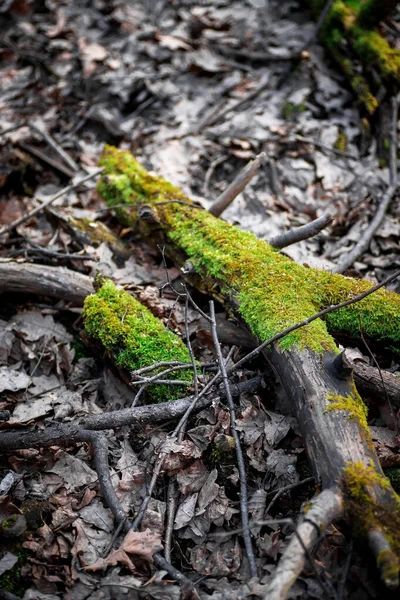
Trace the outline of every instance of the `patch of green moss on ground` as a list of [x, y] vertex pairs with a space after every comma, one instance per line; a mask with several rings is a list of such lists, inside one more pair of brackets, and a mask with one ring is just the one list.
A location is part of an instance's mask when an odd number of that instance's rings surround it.
[[[373, 466], [366, 466], [360, 462], [347, 464], [343, 471], [344, 483], [346, 495], [346, 507], [350, 514], [359, 534], [365, 535], [375, 530], [382, 531], [392, 548], [384, 551], [385, 555], [379, 553], [377, 561], [379, 566], [382, 570], [383, 576], [388, 584], [395, 584], [398, 579], [400, 566], [399, 562], [400, 550], [400, 497], [393, 491], [389, 479], [379, 474]], [[380, 501], [376, 500], [377, 489], [379, 491]]]
[[[372, 286], [371, 282], [359, 281], [298, 265], [252, 234], [241, 230], [197, 207], [173, 185], [146, 172], [130, 153], [107, 147], [100, 163], [106, 168], [104, 177], [98, 189], [109, 205], [126, 200], [133, 207], [123, 215], [133, 225], [141, 226], [144, 233], [149, 233], [148, 225], [139, 223], [137, 212], [140, 203], [149, 204], [158, 216], [158, 229], [162, 229], [165, 241], [178, 248], [194, 266], [199, 275], [218, 283], [222, 294], [238, 302], [240, 314], [256, 337], [264, 341], [285, 329], [311, 316], [323, 308], [350, 298]], [[359, 333], [359, 315], [365, 334], [398, 342], [400, 338], [400, 297], [381, 290], [364, 301], [326, 316], [327, 324], [334, 330], [342, 330], [353, 335]], [[338, 351], [323, 321], [318, 319], [284, 337], [279, 343], [283, 350], [296, 346], [320, 352], [325, 350]], [[120, 180], [123, 176], [126, 186], [123, 191], [113, 183]]]
[[[84, 323], [86, 332], [89, 337], [99, 343], [116, 365], [130, 372], [153, 364], [162, 361], [179, 361], [190, 363], [190, 358], [188, 350], [179, 337], [167, 328], [145, 307], [137, 301], [127, 292], [116, 287], [111, 280], [104, 280], [98, 292], [87, 297], [84, 304]], [[178, 386], [153, 385], [148, 388], [152, 398], [158, 401], [171, 400], [182, 396], [182, 388]], [[171, 379], [178, 379], [190, 382], [192, 378], [192, 371], [178, 371], [165, 377]]]
[[333, 145], [334, 148], [340, 151], [346, 151], [347, 149], [347, 137], [345, 133], [341, 130], [339, 130], [337, 138]]
[[19, 549], [11, 551], [17, 556], [18, 560], [14, 567], [6, 571], [0, 576], [0, 589], [20, 597], [24, 595], [26, 589], [30, 586], [31, 582], [25, 578], [21, 576], [21, 569], [30, 555], [29, 551], [21, 547], [17, 548]]

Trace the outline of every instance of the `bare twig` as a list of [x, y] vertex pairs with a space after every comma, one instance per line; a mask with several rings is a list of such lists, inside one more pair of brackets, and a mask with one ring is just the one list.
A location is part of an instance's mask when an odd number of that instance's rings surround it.
[[16, 124], [4, 129], [5, 130], [0, 130], [0, 136], [10, 133], [28, 125], [29, 124], [25, 121], [22, 122], [18, 124]]
[[265, 513], [267, 516], [275, 503], [283, 493], [285, 493], [302, 485], [304, 485], [310, 483], [314, 481], [314, 477], [309, 477], [305, 479], [292, 484], [287, 485], [280, 488], [276, 493], [265, 510]]
[[398, 108], [399, 100], [397, 96], [393, 96], [391, 99], [391, 109], [392, 107], [391, 116], [390, 138], [389, 147], [389, 173], [390, 185], [396, 186], [398, 182], [397, 165], [397, 150], [398, 138], [397, 134], [398, 118]]
[[[108, 461], [108, 446], [107, 439], [104, 434], [91, 431], [82, 431], [79, 436], [79, 441], [84, 441], [89, 442], [93, 445], [95, 467], [98, 475], [101, 492], [107, 504], [111, 510], [118, 524], [123, 523], [123, 529], [127, 532], [133, 527], [131, 523], [127, 518], [125, 511], [117, 497], [113, 487], [110, 472]], [[193, 582], [186, 578], [183, 574], [164, 559], [159, 553], [154, 553], [153, 558], [154, 562], [158, 568], [165, 570], [171, 577], [183, 584], [193, 587]]]
[[264, 75], [261, 79], [259, 85], [245, 97], [219, 110], [219, 106], [217, 109], [213, 109], [198, 126], [193, 133], [197, 134], [201, 133], [204, 129], [213, 125], [222, 118], [232, 111], [236, 111], [246, 103], [254, 99], [269, 86], [269, 75]]
[[221, 156], [212, 161], [206, 173], [204, 178], [203, 193], [204, 196], [207, 197], [209, 192], [209, 186], [211, 178], [217, 166], [223, 162], [227, 160], [227, 156]]
[[346, 158], [359, 161], [360, 158], [347, 152], [341, 150], [334, 147], [330, 147], [312, 138], [305, 137], [301, 135], [297, 134], [290, 134], [289, 138], [293, 138], [301, 142], [305, 143], [310, 144], [326, 152], [332, 153], [340, 157]]
[[80, 179], [75, 183], [68, 186], [59, 191], [59, 192], [42, 203], [30, 211], [26, 213], [9, 225], [1, 230], [0, 235], [3, 235], [11, 231], [21, 224], [25, 222], [40, 212], [45, 208], [51, 204], [56, 200], [62, 196], [72, 191], [84, 183], [95, 177], [101, 173], [105, 169], [101, 168], [93, 172]]
[[271, 246], [281, 249], [295, 243], [315, 236], [333, 221], [333, 216], [328, 213], [306, 224], [283, 233], [269, 240]]
[[[177, 502], [177, 495], [176, 482], [170, 479], [168, 487], [167, 518], [167, 523], [164, 542], [164, 551], [165, 557], [170, 563], [171, 557], [172, 534]], [[197, 368], [196, 362], [190, 338], [188, 313], [189, 303], [189, 295], [187, 292], [185, 299], [185, 313], [184, 317], [186, 342], [189, 350], [194, 377], [194, 401], [197, 401], [199, 394], [199, 386]], [[177, 442], [182, 443], [185, 433], [186, 427], [181, 427], [177, 436]]]
[[225, 390], [230, 414], [230, 428], [232, 436], [234, 440], [239, 473], [240, 485], [240, 505], [243, 533], [243, 537], [252, 577], [257, 577], [257, 568], [251, 538], [248, 515], [248, 501], [247, 484], [245, 463], [235, 422], [235, 409], [230, 389], [227, 371], [218, 338], [215, 315], [214, 302], [210, 300], [210, 314], [212, 321], [212, 332], [213, 340]]
[[247, 164], [237, 176], [234, 180], [209, 208], [209, 212], [218, 218], [232, 202], [243, 190], [251, 180], [257, 172], [265, 157], [265, 153], [263, 152], [258, 154], [255, 159], [248, 162]]
[[19, 141], [18, 146], [29, 153], [38, 158], [42, 161], [46, 163], [55, 169], [59, 171], [68, 177], [71, 178], [75, 176], [76, 172], [71, 169], [63, 163], [47, 155], [46, 153], [32, 145], [24, 142]]
[[353, 548], [353, 542], [351, 539], [348, 546], [346, 560], [344, 565], [338, 587], [337, 592], [337, 600], [344, 600], [345, 594], [345, 585], [349, 571], [352, 556]]
[[324, 24], [330, 10], [335, 0], [327, 0], [320, 14], [314, 30], [302, 49], [304, 50], [317, 39], [322, 28]]
[[377, 210], [373, 218], [367, 228], [363, 231], [359, 241], [356, 244], [351, 250], [343, 255], [343, 258], [338, 265], [333, 268], [333, 272], [338, 273], [343, 273], [352, 266], [355, 261], [367, 250], [375, 233], [381, 225], [389, 205], [397, 189], [397, 186], [390, 185], [381, 200]]
[[79, 172], [79, 167], [76, 163], [68, 154], [54, 139], [51, 135], [37, 126], [32, 122], [28, 120], [28, 124], [31, 130], [37, 134], [44, 139], [47, 143], [59, 156], [70, 169], [75, 172]]
[[389, 185], [386, 191], [381, 198], [378, 208], [368, 227], [363, 231], [359, 240], [349, 253], [343, 254], [343, 258], [333, 270], [338, 273], [342, 273], [352, 266], [355, 261], [367, 250], [375, 233], [381, 225], [391, 201], [398, 188], [397, 163], [397, 131], [398, 109], [398, 100], [394, 97], [392, 100], [392, 108], [391, 129], [389, 155]]

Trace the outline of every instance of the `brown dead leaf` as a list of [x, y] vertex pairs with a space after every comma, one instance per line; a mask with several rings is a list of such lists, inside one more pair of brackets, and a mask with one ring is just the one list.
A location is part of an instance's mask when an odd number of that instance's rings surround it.
[[188, 42], [181, 38], [170, 35], [164, 35], [160, 33], [156, 33], [155, 37], [159, 41], [160, 45], [167, 48], [172, 51], [180, 49], [189, 51], [193, 50], [191, 46]]
[[201, 457], [202, 453], [196, 444], [189, 440], [185, 440], [181, 443], [173, 443], [168, 445], [168, 453], [164, 461], [164, 468], [170, 476], [181, 470], [186, 464], [194, 459], [197, 459]]
[[95, 42], [91, 43], [86, 42], [85, 38], [80, 38], [78, 41], [78, 45], [80, 52], [83, 65], [83, 73], [86, 77], [92, 74], [96, 68], [98, 63], [102, 63], [108, 56], [108, 52], [106, 48]]
[[113, 566], [119, 563], [125, 565], [133, 572], [135, 568], [128, 555], [129, 553], [152, 563], [152, 555], [156, 552], [160, 551], [163, 547], [161, 543], [160, 535], [153, 532], [149, 529], [140, 532], [135, 532], [131, 530], [127, 533], [120, 548], [114, 551], [105, 559], [101, 558], [92, 565], [85, 567], [85, 570], [90, 571], [102, 570], [109, 566]]

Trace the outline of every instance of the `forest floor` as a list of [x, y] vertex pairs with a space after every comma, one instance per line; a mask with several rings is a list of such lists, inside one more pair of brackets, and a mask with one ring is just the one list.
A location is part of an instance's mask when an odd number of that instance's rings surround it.
[[[189, 196], [209, 207], [247, 163], [263, 151], [266, 156], [256, 175], [224, 213], [222, 217], [266, 240], [330, 212], [333, 223], [316, 236], [283, 249], [297, 263], [333, 270], [359, 239], [389, 184], [389, 168], [378, 156], [373, 119], [369, 124], [345, 80], [313, 36], [315, 25], [303, 2], [266, 0], [173, 1], [157, 0], [125, 1], [6, 0], [0, 8], [0, 190], [0, 228], [8, 227], [29, 210], [95, 171], [105, 143], [129, 150], [147, 167], [177, 185]], [[26, 600], [136, 598], [182, 598], [186, 592], [164, 571], [152, 568], [146, 558], [127, 559], [128, 548], [100, 494], [90, 444], [12, 450], [0, 461], [0, 588]], [[261, 598], [292, 530], [286, 523], [252, 527], [260, 581], [251, 580], [240, 533], [238, 471], [231, 447], [229, 412], [224, 402], [199, 412], [188, 424], [185, 449], [176, 450], [158, 481], [140, 530], [150, 529], [164, 538], [168, 483], [173, 478], [180, 493], [172, 538], [172, 564], [196, 583], [201, 599]], [[130, 406], [134, 393], [99, 356], [92, 355], [81, 340], [82, 308], [39, 296], [3, 294], [0, 316], [0, 428], [43, 429], [53, 420], [67, 423], [79, 417]], [[52, 202], [52, 211], [42, 211], [0, 238], [0, 258], [66, 267], [90, 276], [100, 273], [129, 290], [158, 317], [184, 337], [186, 323], [196, 357], [204, 364], [215, 360], [212, 337], [199, 313], [178, 303], [172, 293], [159, 296], [167, 277], [160, 251], [137, 241], [131, 229], [121, 227], [96, 191], [96, 177]], [[250, 514], [253, 520], [294, 519], [315, 491], [295, 417], [290, 413], [282, 389], [260, 359], [234, 377], [237, 384], [262, 373], [266, 381], [257, 392], [243, 392], [238, 399], [236, 426], [245, 452]], [[340, 523], [326, 532], [288, 598], [327, 598], [326, 579], [334, 586], [337, 600], [398, 597], [384, 589], [363, 543], [351, 545], [347, 523]], [[141, 506], [160, 446], [174, 425], [168, 422], [131, 429], [125, 426], [108, 435], [112, 481], [124, 508], [134, 514]], [[347, 273], [379, 282], [400, 268], [400, 206], [395, 198], [368, 248]], [[118, 256], [107, 241], [78, 238], [67, 224], [72, 217], [104, 222], [125, 241], [129, 258]], [[399, 440], [395, 434], [384, 437], [387, 413], [371, 401], [369, 424], [375, 428], [387, 466], [400, 466]], [[234, 360], [246, 353], [252, 342], [233, 327], [218, 307], [224, 354]], [[350, 342], [359, 358], [400, 375], [399, 357], [386, 348], [373, 348], [375, 358], [361, 340]], [[399, 46], [400, 11], [385, 25], [387, 38]], [[290, 74], [287, 65], [312, 40], [298, 67]], [[12, 517], [23, 529], [13, 534], [4, 526]], [[179, 286], [180, 272], [171, 265], [168, 276]], [[192, 291], [197, 303], [206, 310], [207, 299]], [[398, 279], [390, 288], [400, 292]]]

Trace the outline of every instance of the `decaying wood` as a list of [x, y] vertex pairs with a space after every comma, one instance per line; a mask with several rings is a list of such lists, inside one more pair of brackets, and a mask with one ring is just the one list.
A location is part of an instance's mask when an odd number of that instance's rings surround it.
[[400, 408], [400, 376], [396, 375], [384, 370], [380, 370], [376, 367], [369, 365], [359, 357], [354, 358], [350, 352], [344, 351], [343, 356], [344, 363], [352, 370], [357, 387], [362, 395], [372, 398], [382, 403], [388, 399], [393, 406]]
[[[123, 221], [139, 228], [143, 234], [162, 245], [180, 267], [188, 260], [196, 267], [196, 275], [190, 275], [191, 281], [215, 296], [236, 312], [254, 334], [262, 338], [262, 325], [274, 319], [279, 308], [276, 300], [280, 293], [284, 302], [288, 293], [293, 304], [285, 305], [285, 324], [291, 323], [288, 314], [301, 299], [301, 279], [315, 278], [315, 285], [321, 289], [335, 287], [336, 299], [367, 288], [369, 284], [297, 266], [297, 276], [289, 259], [272, 253], [269, 245], [200, 210], [177, 189], [161, 179], [151, 176], [128, 154], [109, 148], [103, 161], [106, 172], [98, 188], [111, 206], [124, 201], [129, 205], [116, 211]], [[277, 373], [294, 405], [308, 455], [316, 478], [324, 491], [335, 489], [335, 495], [343, 499], [343, 504], [336, 502], [334, 510], [325, 512], [317, 525], [324, 526], [334, 515], [347, 514], [358, 531], [364, 535], [376, 557], [383, 579], [388, 586], [398, 586], [399, 552], [400, 501], [383, 475], [366, 422], [362, 402], [357, 393], [351, 373], [344, 369], [336, 347], [328, 334], [321, 334], [321, 345], [315, 347], [311, 337], [288, 344], [275, 343], [265, 355]], [[381, 336], [398, 339], [390, 330], [391, 325], [398, 331], [400, 327], [400, 297], [380, 290], [378, 299], [360, 302], [357, 310], [367, 334], [379, 335], [378, 329], [368, 328], [367, 321], [379, 301]], [[306, 547], [311, 548], [315, 540], [314, 536], [308, 536], [303, 545], [299, 545], [294, 555], [292, 545], [284, 552], [282, 565], [290, 558], [292, 576], [289, 585], [302, 570]], [[263, 277], [263, 290], [255, 288], [257, 320], [241, 303], [241, 298], [248, 302], [242, 290], [249, 290], [249, 281], [259, 278], [261, 272]], [[271, 586], [271, 598], [285, 598], [289, 583], [280, 577], [279, 568]], [[312, 312], [314, 287], [305, 292], [310, 294], [310, 304], [303, 310]], [[335, 322], [336, 327], [353, 328], [345, 318]], [[351, 317], [353, 309], [346, 308], [342, 314]], [[314, 322], [316, 329], [323, 331], [322, 323]], [[289, 295], [295, 284], [299, 294]], [[273, 309], [263, 298], [273, 302]], [[296, 321], [308, 318], [306, 313]], [[335, 325], [329, 318], [328, 325]], [[146, 215], [145, 222], [139, 218]]]
[[22, 261], [0, 260], [0, 294], [5, 292], [22, 293], [28, 293], [47, 296], [62, 299], [82, 307], [84, 299], [93, 292], [93, 288], [92, 279], [82, 274], [75, 272], [63, 267], [54, 268], [28, 263]]

